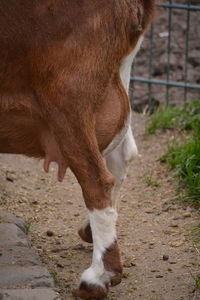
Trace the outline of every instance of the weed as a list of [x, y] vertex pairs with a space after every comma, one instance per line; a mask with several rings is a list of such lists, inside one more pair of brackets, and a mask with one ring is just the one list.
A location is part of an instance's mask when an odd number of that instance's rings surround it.
[[[194, 246], [195, 249], [200, 249], [200, 224], [196, 227], [195, 228], [193, 232], [193, 236]], [[199, 250], [196, 251], [199, 252]]]
[[161, 183], [159, 181], [152, 178], [152, 175], [146, 175], [144, 178], [144, 180], [147, 185], [147, 186], [160, 187], [161, 185]]
[[31, 230], [31, 222], [30, 224], [29, 222], [25, 224], [25, 228], [27, 233], [29, 233]]
[[58, 275], [57, 271], [53, 270], [49, 270], [49, 272], [53, 279], [56, 284], [60, 283], [59, 282]]
[[53, 279], [55, 283], [56, 284], [60, 286], [64, 286], [65, 285], [65, 281], [62, 279], [60, 279], [58, 274], [57, 271], [50, 269], [49, 272]]
[[191, 277], [193, 278], [195, 284], [195, 288], [199, 290], [200, 290], [200, 274], [195, 276], [191, 273]]

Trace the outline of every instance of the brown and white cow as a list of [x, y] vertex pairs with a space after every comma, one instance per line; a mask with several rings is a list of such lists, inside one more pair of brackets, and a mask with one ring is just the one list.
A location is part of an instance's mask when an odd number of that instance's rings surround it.
[[89, 216], [84, 226], [80, 229], [79, 234], [86, 241], [94, 243], [92, 265], [82, 274], [78, 290], [74, 294], [82, 299], [101, 298], [107, 295], [109, 285], [120, 283], [122, 271], [115, 227], [117, 218], [116, 203], [116, 192], [125, 176], [127, 163], [137, 151], [130, 124], [130, 109], [127, 95], [129, 83], [131, 63], [141, 43], [143, 34], [152, 18], [154, 10], [154, 0], [0, 0], [0, 152], [20, 154], [38, 158], [44, 158], [44, 168], [47, 172], [51, 161], [58, 162], [58, 180], [63, 180], [67, 167], [72, 170], [81, 186], [83, 195]]

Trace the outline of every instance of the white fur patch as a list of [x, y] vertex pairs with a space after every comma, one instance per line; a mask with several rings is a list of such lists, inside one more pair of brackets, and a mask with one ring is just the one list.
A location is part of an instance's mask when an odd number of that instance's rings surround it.
[[141, 36], [138, 40], [138, 41], [135, 47], [131, 53], [126, 57], [123, 59], [120, 68], [120, 74], [121, 80], [125, 89], [128, 95], [128, 91], [130, 82], [130, 77], [132, 64], [135, 57], [137, 53], [140, 48], [141, 44], [143, 40], [143, 36]]
[[117, 213], [115, 209], [111, 207], [109, 207], [101, 210], [97, 210], [89, 211], [89, 219], [93, 237], [93, 254], [92, 265], [88, 269], [84, 271], [81, 277], [81, 282], [85, 281], [89, 284], [95, 284], [100, 286], [105, 287], [105, 283], [109, 281], [113, 273], [105, 270], [103, 260], [103, 255], [107, 248], [109, 248], [114, 242], [116, 238], [116, 231], [115, 227], [117, 218]]
[[[120, 68], [120, 75], [122, 83], [127, 94], [128, 96], [128, 91], [130, 82], [130, 78], [131, 68], [133, 60], [137, 53], [140, 47], [143, 40], [143, 36], [141, 36], [138, 41], [135, 48], [133, 50], [128, 56], [123, 59]], [[122, 130], [116, 135], [112, 141], [108, 146], [103, 152], [103, 156], [105, 156], [112, 152], [120, 143], [123, 139], [127, 132], [130, 126], [131, 122], [131, 116], [129, 115], [127, 120], [126, 121]], [[133, 136], [132, 139], [133, 140], [134, 140]]]
[[126, 134], [127, 131], [130, 125], [131, 121], [131, 117], [130, 114], [127, 120], [124, 125], [123, 129], [118, 133], [107, 147], [103, 152], [103, 156], [105, 156], [112, 152], [120, 143]]

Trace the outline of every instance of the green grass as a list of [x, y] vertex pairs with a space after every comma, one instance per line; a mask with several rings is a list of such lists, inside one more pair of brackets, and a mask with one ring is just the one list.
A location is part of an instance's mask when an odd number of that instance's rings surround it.
[[63, 286], [65, 286], [65, 280], [60, 278], [57, 271], [52, 269], [49, 269], [49, 272], [53, 279], [56, 285], [58, 285], [62, 287]]
[[152, 175], [146, 175], [144, 178], [144, 180], [148, 187], [149, 186], [156, 187], [160, 187], [161, 185], [161, 183], [157, 180], [152, 177]]
[[162, 106], [151, 116], [150, 117], [147, 123], [146, 130], [146, 134], [154, 134], [158, 129], [161, 130], [171, 129], [188, 130], [195, 130], [198, 134], [200, 137], [200, 99], [199, 99], [188, 102], [187, 102], [183, 105], [179, 107], [175, 106]]
[[195, 276], [192, 274], [191, 273], [191, 277], [193, 278], [195, 284], [195, 288], [196, 290], [200, 290], [200, 274]]
[[171, 145], [169, 145], [167, 153], [159, 160], [168, 162], [169, 166], [176, 171], [176, 175], [178, 179], [181, 186], [186, 187], [186, 192], [189, 197], [200, 207], [200, 140], [197, 136], [193, 136], [183, 143], [182, 145], [174, 143]]
[[146, 130], [146, 134], [153, 134], [159, 129], [173, 129], [177, 127], [177, 124], [181, 114], [181, 109], [178, 107], [172, 107], [168, 106], [170, 107], [162, 107], [157, 110], [150, 118], [147, 124]]
[[25, 226], [26, 231], [28, 234], [31, 230], [31, 223], [26, 223]]
[[[196, 249], [200, 249], [200, 224], [194, 229], [193, 234], [194, 248]], [[199, 252], [199, 251], [200, 250], [196, 251]], [[200, 256], [200, 253], [199, 254]]]
[[51, 269], [50, 271], [49, 269], [49, 272], [53, 279], [56, 284], [59, 284], [60, 282], [57, 271]]
[[185, 189], [187, 196], [188, 197], [193, 200], [196, 205], [200, 208], [200, 100], [195, 100], [184, 104], [186, 105], [179, 107], [167, 107], [159, 109], [149, 120], [146, 131], [149, 134], [154, 133], [159, 129], [165, 130], [166, 129], [170, 129], [187, 130], [188, 134], [184, 141], [181, 144], [174, 140], [168, 147], [168, 151], [160, 159], [161, 162], [167, 162], [171, 168], [175, 170], [175, 173], [179, 181], [181, 188]]

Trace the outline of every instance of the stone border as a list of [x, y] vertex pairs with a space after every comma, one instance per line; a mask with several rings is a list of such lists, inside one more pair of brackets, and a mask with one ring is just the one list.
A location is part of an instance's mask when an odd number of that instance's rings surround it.
[[30, 247], [30, 244], [27, 238], [25, 222], [22, 219], [10, 213], [4, 211], [0, 211], [0, 300], [60, 300], [59, 295], [54, 290], [55, 287], [53, 279], [47, 269], [42, 264], [39, 258]]

